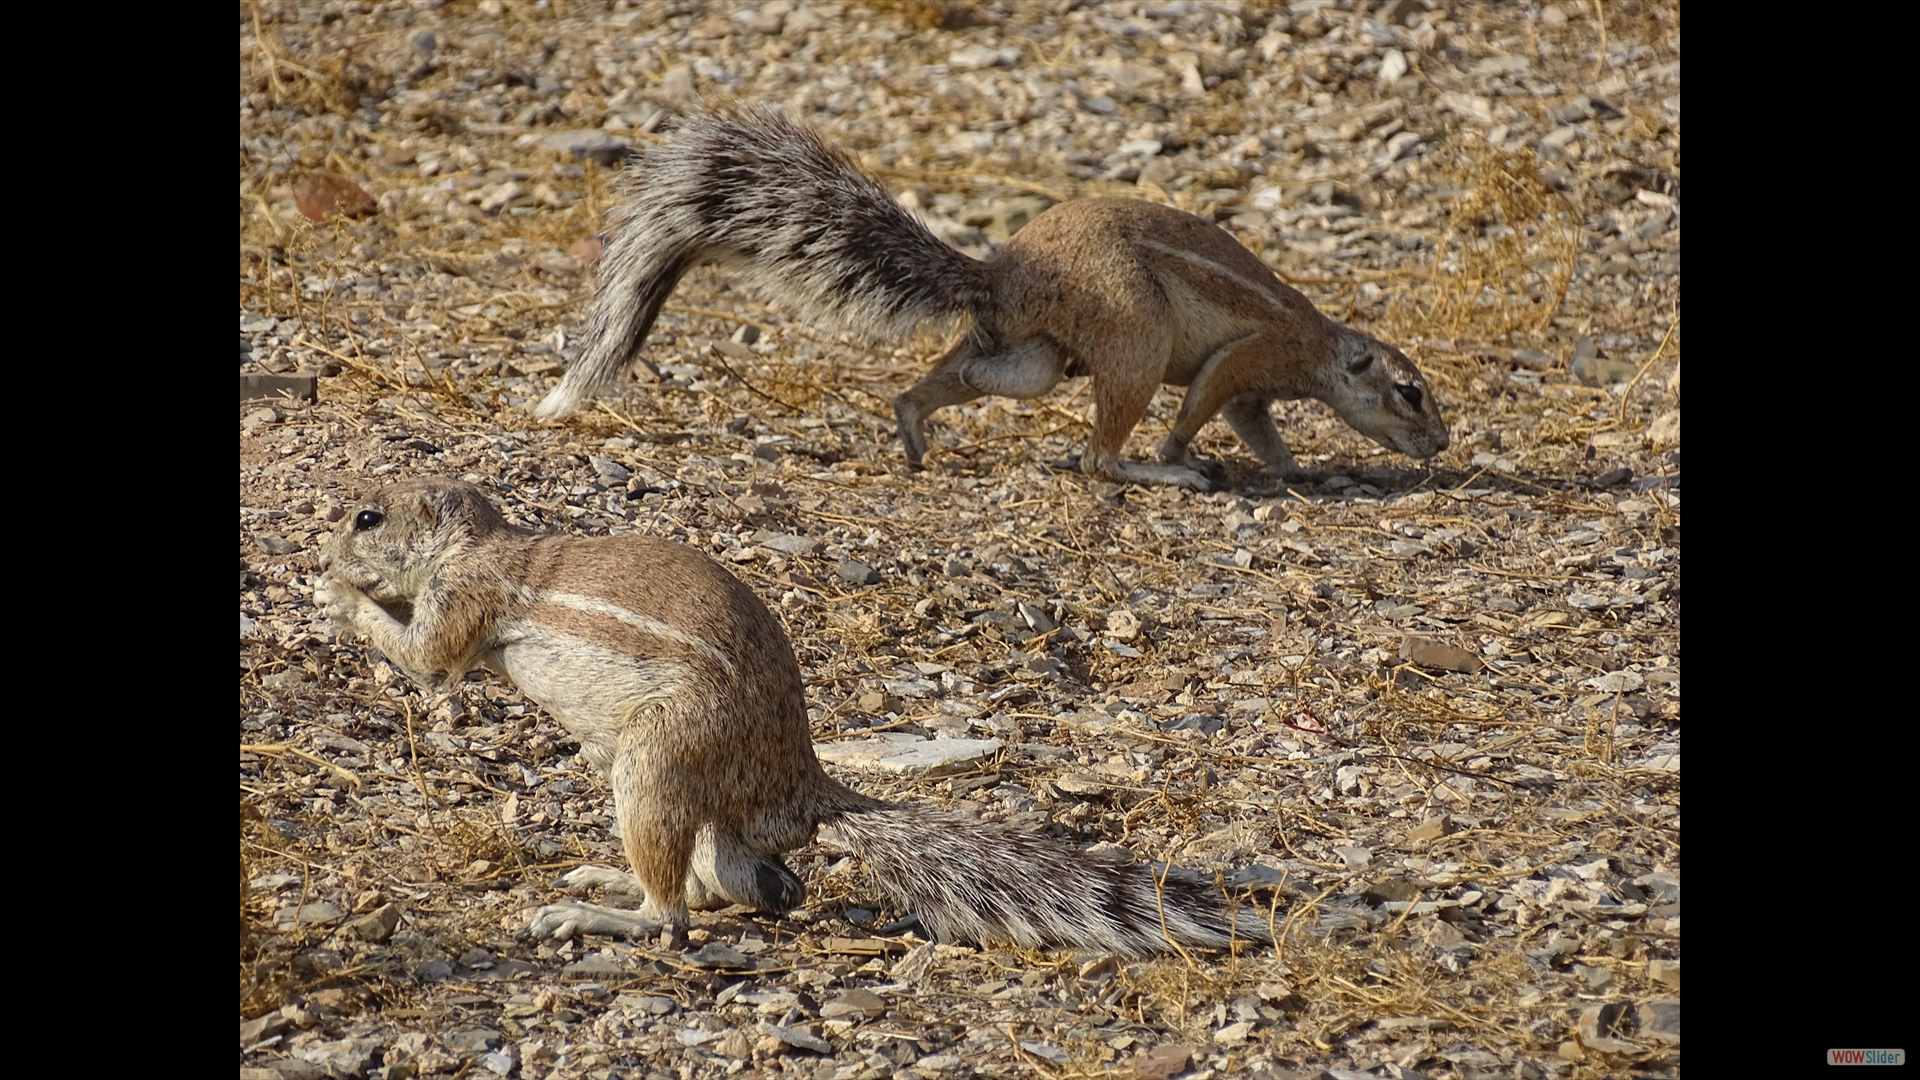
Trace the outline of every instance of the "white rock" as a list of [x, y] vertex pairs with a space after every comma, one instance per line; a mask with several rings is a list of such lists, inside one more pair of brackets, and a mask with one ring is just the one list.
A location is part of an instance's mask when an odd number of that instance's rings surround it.
[[1680, 411], [1671, 410], [1656, 418], [1647, 429], [1647, 437], [1656, 450], [1668, 448], [1680, 444]]
[[911, 734], [858, 740], [839, 740], [815, 744], [815, 753], [820, 760], [852, 769], [907, 775], [935, 777], [968, 770], [983, 762], [1001, 749], [1004, 743], [998, 739], [949, 739], [927, 741]]
[[822, 542], [814, 538], [790, 534], [782, 534], [761, 541], [759, 546], [785, 554], [810, 557], [818, 554], [822, 547]]
[[1391, 85], [1407, 73], [1408, 63], [1403, 53], [1397, 48], [1387, 48], [1381, 55], [1381, 65], [1377, 77], [1380, 84]]
[[1237, 1046], [1245, 1042], [1254, 1028], [1254, 1023], [1247, 1021], [1241, 1021], [1215, 1031], [1213, 1038], [1215, 1042], [1224, 1046]]
[[1458, 114], [1489, 123], [1493, 120], [1491, 101], [1488, 97], [1447, 91], [1440, 96], [1440, 105]]

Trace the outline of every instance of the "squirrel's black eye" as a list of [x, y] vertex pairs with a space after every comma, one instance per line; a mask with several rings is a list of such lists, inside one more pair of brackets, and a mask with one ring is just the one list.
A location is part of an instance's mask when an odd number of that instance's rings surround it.
[[1411, 384], [1396, 385], [1396, 389], [1403, 398], [1415, 409], [1421, 408], [1423, 397], [1422, 391], [1418, 386]]
[[380, 512], [369, 509], [358, 513], [354, 520], [354, 531], [365, 531], [377, 527], [385, 518]]

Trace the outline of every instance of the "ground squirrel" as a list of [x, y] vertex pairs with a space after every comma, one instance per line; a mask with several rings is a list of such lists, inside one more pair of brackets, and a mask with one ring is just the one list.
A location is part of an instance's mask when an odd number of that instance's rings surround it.
[[[359, 505], [325, 548], [318, 605], [337, 625], [364, 633], [380, 652], [423, 686], [440, 687], [481, 666], [505, 675], [579, 739], [583, 755], [609, 777], [626, 854], [647, 900], [637, 912], [572, 902], [542, 908], [529, 930], [565, 937], [577, 931], [634, 935], [685, 928], [689, 909], [741, 904], [776, 913], [799, 905], [803, 888], [780, 855], [808, 843], [818, 826], [832, 823], [877, 878], [939, 939], [1092, 948], [1134, 954], [1265, 938], [1267, 924], [1248, 914], [1230, 916], [1216, 889], [1175, 879], [1162, 882], [1145, 865], [1099, 862], [1063, 843], [948, 811], [885, 803], [850, 790], [823, 772], [812, 750], [800, 671], [781, 623], [751, 591], [705, 555], [675, 542], [632, 535], [580, 539], [538, 534], [509, 525], [479, 489], [462, 481], [419, 479], [390, 486]], [[603, 881], [610, 872], [593, 867], [584, 877]]]
[[[1424, 377], [1400, 350], [1325, 317], [1224, 230], [1178, 209], [1136, 200], [1091, 197], [1047, 209], [982, 263], [940, 241], [881, 186], [813, 132], [766, 108], [742, 107], [691, 113], [670, 143], [636, 152], [609, 218], [596, 298], [581, 354], [535, 411], [540, 418], [560, 418], [611, 387], [637, 354], [667, 297], [687, 270], [706, 261], [738, 268], [773, 297], [815, 318], [871, 334], [908, 332], [924, 319], [963, 324], [967, 331], [926, 376], [893, 403], [906, 456], [918, 467], [927, 449], [925, 419], [937, 409], [990, 395], [1032, 399], [1071, 376], [1091, 376], [1097, 413], [1082, 470], [1111, 480], [1179, 484], [1208, 491], [1214, 464], [1190, 452], [1191, 439], [1219, 411], [1249, 448], [1279, 477], [1301, 475], [1270, 414], [1271, 401], [1311, 397], [1327, 403], [1350, 426], [1390, 449], [1424, 460], [1449, 446], [1448, 429]], [[1125, 460], [1121, 450], [1161, 383], [1189, 387], [1157, 466]]]

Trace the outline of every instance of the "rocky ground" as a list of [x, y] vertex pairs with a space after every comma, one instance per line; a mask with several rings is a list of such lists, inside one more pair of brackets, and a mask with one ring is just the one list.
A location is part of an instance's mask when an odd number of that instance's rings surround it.
[[[248, 3], [240, 16], [241, 1067], [243, 1077], [1141, 1076], [1666, 1076], [1679, 1070], [1679, 36], [1675, 4], [854, 2], [850, 3]], [[719, 557], [781, 615], [808, 676], [815, 735], [839, 776], [871, 793], [950, 806], [1211, 877], [1273, 917], [1271, 937], [1238, 952], [1149, 960], [928, 944], [829, 837], [793, 856], [808, 905], [779, 918], [707, 913], [685, 944], [517, 937], [560, 873], [580, 864], [622, 865], [605, 786], [557, 723], [497, 680], [432, 696], [314, 617], [315, 552], [360, 491], [422, 473], [481, 482], [517, 520], [584, 535], [639, 529]], [[1282, 405], [1281, 429], [1314, 481], [1266, 482], [1222, 423], [1197, 442], [1228, 465], [1229, 489], [1213, 495], [1102, 484], [1058, 467], [1087, 434], [1084, 379], [1035, 402], [988, 400], [938, 414], [927, 472], [905, 467], [887, 403], [926, 369], [940, 341], [853, 342], [797, 322], [711, 269], [689, 276], [647, 346], [662, 375], [558, 425], [526, 413], [573, 355], [619, 147], [660, 137], [689, 102], [730, 96], [779, 105], [852, 152], [951, 243], [982, 254], [1052, 200], [1106, 193], [1167, 202], [1215, 219], [1329, 313], [1402, 346], [1429, 374], [1454, 431], [1452, 449], [1424, 464], [1381, 451], [1313, 402]], [[1169, 389], [1130, 446], [1147, 457], [1180, 401]], [[893, 771], [869, 739], [941, 763]]]

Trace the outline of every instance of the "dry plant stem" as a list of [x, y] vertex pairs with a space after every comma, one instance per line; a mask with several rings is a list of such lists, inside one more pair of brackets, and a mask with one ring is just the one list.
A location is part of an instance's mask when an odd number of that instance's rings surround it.
[[1592, 5], [1599, 36], [1599, 46], [1593, 73], [1593, 77], [1597, 79], [1606, 68], [1608, 59], [1607, 48], [1607, 36], [1605, 14], [1601, 0], [1591, 0]]
[[248, 752], [265, 755], [290, 755], [304, 759], [324, 769], [344, 786], [356, 789], [363, 785], [360, 778], [344, 768], [305, 751], [282, 745], [241, 744], [239, 748], [242, 752]]
[[414, 715], [410, 702], [402, 701], [409, 751], [409, 762], [422, 797], [423, 812], [427, 820], [430, 830], [439, 841], [444, 842], [445, 838], [438, 826], [433, 814], [431, 803], [433, 795], [419, 764], [419, 757], [414, 732]]
[[762, 390], [744, 376], [735, 371], [725, 357], [717, 351], [713, 351], [708, 358], [718, 362], [722, 369], [748, 389], [754, 395], [799, 415], [804, 414], [808, 411], [801, 406], [790, 403]]
[[778, 334], [779, 328], [770, 324], [741, 315], [707, 308], [668, 304], [662, 310], [670, 312], [714, 318], [751, 326], [769, 335]]
[[1677, 329], [1680, 320], [1676, 314], [1661, 342], [1654, 352], [1640, 367], [1621, 395], [1618, 407], [1617, 422], [1625, 423], [1628, 401], [1634, 389], [1640, 382], [1645, 374], [1661, 356]]

